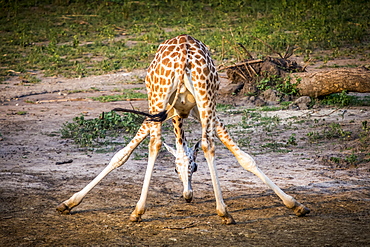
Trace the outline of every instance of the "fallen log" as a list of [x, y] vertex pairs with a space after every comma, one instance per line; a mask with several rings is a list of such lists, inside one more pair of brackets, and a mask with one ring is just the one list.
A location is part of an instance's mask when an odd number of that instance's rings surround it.
[[334, 93], [339, 93], [345, 90], [351, 92], [370, 93], [370, 70], [363, 67], [359, 68], [347, 68], [335, 69], [327, 71], [321, 71], [313, 73], [294, 73], [291, 79], [291, 83], [298, 83], [298, 87], [300, 95], [315, 97], [328, 95]]
[[[316, 97], [323, 96], [335, 93], [340, 93], [345, 90], [349, 92], [370, 93], [370, 70], [364, 67], [354, 68], [342, 68], [319, 71], [310, 73], [305, 71], [306, 66], [300, 66], [294, 61], [288, 59], [292, 54], [288, 48], [286, 54], [283, 56], [279, 54], [280, 58], [268, 57], [261, 59], [249, 59], [230, 66], [219, 68], [219, 70], [226, 70], [227, 78], [229, 81], [229, 85], [220, 91], [221, 95], [239, 94], [244, 95], [259, 95], [266, 88], [274, 89], [279, 91], [280, 84], [288, 82], [282, 78], [290, 77], [289, 83], [297, 87], [299, 95], [304, 96]], [[261, 82], [266, 84], [261, 86]], [[284, 80], [278, 80], [279, 77]], [[289, 95], [293, 95], [290, 91]]]

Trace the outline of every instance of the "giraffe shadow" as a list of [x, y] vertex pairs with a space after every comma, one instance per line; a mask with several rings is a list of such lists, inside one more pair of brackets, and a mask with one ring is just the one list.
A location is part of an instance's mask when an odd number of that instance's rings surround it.
[[95, 213], [103, 212], [108, 213], [112, 213], [114, 214], [120, 212], [129, 212], [129, 211], [134, 208], [131, 206], [118, 206], [114, 207], [105, 207], [86, 209], [79, 209], [71, 211], [68, 215], [81, 215]]
[[[178, 196], [166, 203], [152, 204], [149, 205], [150, 210], [150, 214], [146, 213], [143, 217], [142, 222], [154, 222], [158, 221], [162, 222], [178, 220], [183, 220], [202, 221], [209, 218], [218, 217], [215, 208], [216, 201], [214, 198], [210, 199], [206, 198], [195, 198], [195, 200], [190, 203], [185, 202], [181, 196]], [[237, 224], [248, 224], [261, 221], [277, 219], [287, 217], [288, 214], [280, 210], [282, 209], [289, 211], [282, 203], [273, 201], [279, 198], [275, 198], [275, 194], [267, 192], [268, 193], [252, 194], [246, 194], [237, 196], [225, 197], [225, 203], [230, 206], [228, 208], [231, 215], [238, 214], [249, 215], [256, 215], [260, 211], [270, 210], [275, 212], [277, 211], [281, 211], [282, 213], [278, 215], [249, 219], [245, 219], [245, 215], [240, 222], [236, 217]], [[88, 209], [74, 210], [68, 215], [86, 215], [100, 213], [127, 215], [127, 221], [131, 212], [135, 208], [134, 204], [129, 206], [100, 207]], [[168, 212], [168, 216], [160, 216], [156, 215], [156, 212]], [[240, 205], [240, 201], [244, 202], [245, 206]], [[267, 205], [260, 205], [265, 203]]]

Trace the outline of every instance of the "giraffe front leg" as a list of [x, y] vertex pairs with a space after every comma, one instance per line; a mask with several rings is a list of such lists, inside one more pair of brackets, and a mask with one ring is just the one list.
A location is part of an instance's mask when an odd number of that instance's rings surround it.
[[63, 214], [69, 214], [72, 209], [80, 204], [85, 196], [90, 191], [107, 175], [113, 170], [118, 167], [122, 165], [129, 157], [132, 151], [133, 150], [127, 150], [127, 148], [125, 148], [117, 153], [112, 159], [106, 168], [94, 179], [85, 187], [80, 191], [76, 193], [70, 198], [57, 206], [56, 210]]
[[238, 161], [241, 166], [245, 169], [251, 172], [257, 176], [277, 194], [282, 200], [286, 207], [292, 209], [297, 216], [303, 216], [309, 213], [310, 211], [309, 209], [297, 201], [291, 196], [286, 194], [263, 173], [257, 166], [253, 158], [249, 155], [244, 152], [236, 145], [219, 119], [218, 118], [216, 122], [217, 136], [221, 141], [234, 155]]
[[56, 210], [63, 214], [69, 214], [72, 209], [80, 204], [87, 193], [91, 190], [108, 174], [113, 170], [119, 167], [125, 163], [130, 156], [133, 151], [143, 140], [149, 133], [148, 123], [144, 122], [141, 126], [135, 137], [131, 140], [129, 144], [114, 155], [107, 167], [94, 179], [86, 186], [80, 191], [76, 193], [71, 197], [57, 206]]
[[153, 122], [150, 130], [151, 136], [150, 134], [149, 153], [148, 164], [145, 176], [141, 194], [140, 198], [134, 210], [131, 214], [129, 220], [133, 222], [141, 222], [141, 216], [145, 213], [146, 207], [146, 201], [149, 188], [150, 182], [152, 175], [155, 161], [162, 144], [161, 139], [161, 128], [160, 130], [161, 123]]

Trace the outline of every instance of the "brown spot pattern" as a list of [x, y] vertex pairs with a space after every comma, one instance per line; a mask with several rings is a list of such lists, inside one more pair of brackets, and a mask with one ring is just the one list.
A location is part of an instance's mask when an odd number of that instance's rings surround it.
[[[204, 139], [211, 155], [213, 155], [214, 149], [213, 138], [215, 134], [215, 122], [216, 117], [215, 110], [216, 105], [215, 96], [219, 86], [219, 80], [217, 72], [207, 47], [199, 41], [187, 35], [182, 35], [166, 41], [161, 44], [154, 59], [149, 67], [146, 79], [146, 84], [148, 92], [149, 112], [158, 112], [164, 109], [168, 104], [167, 100], [170, 98], [168, 94], [173, 87], [174, 80], [177, 76], [181, 82], [185, 73], [191, 76], [191, 80], [194, 86], [195, 96], [199, 109], [200, 117], [207, 120], [204, 127], [205, 134]], [[174, 132], [180, 145], [186, 142], [184, 132], [182, 128], [183, 123], [180, 117], [173, 118]], [[228, 139], [227, 133], [217, 133]]]

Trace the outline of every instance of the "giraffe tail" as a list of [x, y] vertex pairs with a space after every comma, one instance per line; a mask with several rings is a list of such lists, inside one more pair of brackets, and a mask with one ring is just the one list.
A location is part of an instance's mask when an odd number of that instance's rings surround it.
[[168, 116], [167, 110], [165, 110], [157, 114], [150, 114], [145, 112], [133, 110], [131, 109], [117, 108], [115, 108], [111, 111], [116, 111], [127, 112], [136, 114], [145, 116], [147, 117], [146, 121], [161, 122], [165, 121], [167, 118], [167, 114]]

